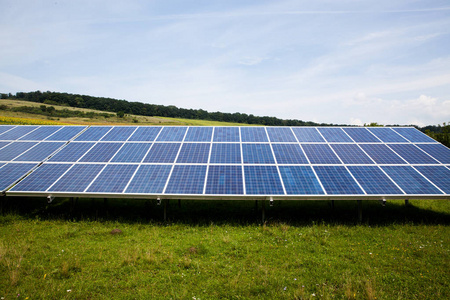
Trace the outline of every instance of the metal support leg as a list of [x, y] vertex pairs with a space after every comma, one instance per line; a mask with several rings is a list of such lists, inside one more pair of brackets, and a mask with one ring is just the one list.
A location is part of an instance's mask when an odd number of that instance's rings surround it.
[[362, 200], [357, 200], [358, 208], [358, 222], [361, 223], [362, 221]]
[[181, 201], [182, 200], [178, 199], [178, 208], [181, 208]]
[[331, 208], [334, 209], [335, 207], [335, 201], [333, 200], [331, 200]]
[[264, 225], [265, 221], [265, 200], [262, 200], [262, 222]]
[[256, 212], [258, 209], [258, 200], [255, 200], [255, 207], [254, 208]]
[[409, 206], [409, 200], [407, 199], [405, 199], [405, 206]]

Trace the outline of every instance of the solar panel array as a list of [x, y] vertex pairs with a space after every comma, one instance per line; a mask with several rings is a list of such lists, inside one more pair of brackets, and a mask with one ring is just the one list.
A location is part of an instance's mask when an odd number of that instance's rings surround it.
[[195, 127], [109, 126], [74, 127], [70, 126], [0, 126], [0, 183], [3, 191], [32, 170], [25, 178], [6, 192], [10, 195], [55, 195], [88, 196], [191, 198], [219, 198], [270, 197], [293, 199], [371, 199], [386, 197], [412, 198], [439, 197], [450, 198], [450, 149], [437, 142], [414, 128], [404, 127]]

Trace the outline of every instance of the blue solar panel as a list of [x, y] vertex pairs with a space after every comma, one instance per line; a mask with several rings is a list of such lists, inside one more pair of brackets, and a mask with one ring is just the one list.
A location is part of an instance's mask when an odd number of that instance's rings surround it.
[[129, 139], [128, 141], [154, 141], [157, 136], [161, 130], [162, 127], [138, 127], [138, 128]]
[[159, 135], [157, 139], [157, 141], [183, 141], [187, 128], [188, 127], [163, 127], [163, 128]]
[[10, 164], [5, 164], [7, 165], [2, 164], [3, 166], [0, 170], [0, 191], [4, 191], [5, 189], [13, 184], [23, 176], [27, 174], [30, 170], [36, 166], [36, 164], [24, 163], [8, 163]]
[[450, 164], [450, 149], [441, 144], [416, 144], [416, 145], [439, 161], [440, 162], [444, 164]]
[[184, 143], [180, 151], [179, 155], [177, 159], [177, 163], [207, 163], [208, 161], [209, 154], [210, 148], [210, 144], [208, 143]]
[[60, 130], [53, 134], [47, 138], [46, 137], [46, 141], [66, 141], [70, 140], [87, 127], [83, 126], [65, 126]]
[[151, 145], [150, 143], [125, 143], [125, 144], [116, 154], [112, 159], [111, 162], [118, 162], [137, 163], [141, 162], [148, 151], [150, 149]]
[[381, 141], [369, 131], [365, 128], [361, 128], [349, 127], [347, 128], [343, 128], [343, 129], [354, 141], [359, 143], [370, 142], [375, 142], [379, 143]]
[[179, 150], [181, 144], [179, 143], [155, 143], [150, 150], [146, 157], [145, 157], [143, 162], [148, 163], [172, 163], [174, 162]]
[[237, 127], [216, 127], [214, 131], [214, 139], [213, 137], [214, 142], [240, 142], [239, 128]]
[[0, 142], [0, 149], [4, 147], [9, 144], [11, 143], [9, 142]]
[[37, 126], [18, 126], [0, 135], [0, 140], [14, 140], [18, 139], [23, 136], [31, 132], [37, 128], [39, 127]]
[[39, 191], [43, 192], [47, 190], [53, 183], [55, 181], [71, 167], [71, 164], [44, 164], [38, 168], [15, 186], [10, 190], [15, 191]]
[[430, 180], [437, 186], [447, 194], [450, 194], [450, 170], [447, 168], [443, 166], [417, 166], [416, 169]]
[[45, 159], [62, 146], [65, 144], [62, 142], [42, 142], [37, 145], [28, 151], [13, 160], [18, 161], [34, 161], [39, 162], [44, 160]]
[[242, 127], [240, 128], [241, 132], [241, 136], [242, 142], [269, 142], [266, 132], [264, 127]]
[[187, 135], [186, 133], [185, 141], [192, 142], [210, 142], [212, 138], [213, 127], [190, 127], [188, 130]]
[[125, 192], [128, 193], [140, 193], [161, 194], [163, 191], [166, 182], [170, 173], [172, 166], [168, 165], [141, 165], [129, 185]]
[[393, 128], [393, 130], [400, 134], [404, 137], [411, 142], [416, 143], [427, 142], [431, 142], [436, 143], [436, 141], [430, 137], [416, 129], [416, 128], [411, 127], [409, 128]]
[[7, 131], [8, 131], [15, 127], [16, 126], [10, 125], [0, 125], [0, 135], [6, 132]]
[[39, 141], [43, 140], [62, 128], [62, 126], [46, 126], [44, 127], [40, 127], [30, 133], [25, 135], [20, 138], [20, 140], [28, 140]]
[[378, 164], [405, 164], [407, 163], [403, 160], [396, 154], [384, 144], [360, 144], [360, 145], [367, 154]]
[[385, 194], [383, 195], [392, 194], [404, 194], [382, 171], [379, 167], [375, 166], [349, 166], [348, 168], [355, 178], [360, 184], [366, 192], [368, 194]]
[[275, 195], [284, 194], [282, 185], [276, 166], [245, 166], [244, 169], [245, 182], [246, 192], [247, 195]]
[[213, 143], [211, 152], [210, 163], [241, 163], [241, 155], [240, 144], [234, 143]]
[[408, 163], [413, 164], [434, 164], [438, 162], [432, 158], [428, 155], [412, 144], [390, 144], [389, 147], [394, 150], [394, 151], [405, 159]]
[[290, 195], [311, 195], [324, 194], [319, 182], [312, 169], [308, 166], [280, 166], [279, 168], [287, 194]]
[[243, 160], [244, 164], [276, 164], [269, 144], [242, 144]]
[[306, 164], [309, 162], [308, 161], [302, 150], [298, 144], [273, 144], [272, 146], [278, 164]]
[[165, 194], [202, 194], [205, 180], [206, 172], [206, 165], [175, 165], [170, 178], [166, 189]]
[[349, 194], [365, 194], [358, 185], [344, 166], [315, 166], [314, 168], [327, 194]]
[[367, 129], [380, 139], [382, 141], [386, 143], [393, 142], [407, 142], [407, 140], [402, 137], [390, 128], [376, 127], [368, 127]]
[[339, 159], [333, 152], [329, 145], [323, 144], [302, 144], [303, 150], [305, 151], [306, 155], [312, 164], [341, 164], [340, 160]]
[[74, 140], [78, 141], [98, 141], [112, 129], [112, 127], [90, 127]]
[[239, 195], [243, 194], [243, 189], [242, 170], [241, 166], [211, 165], [209, 168], [207, 182], [205, 192], [207, 194], [230, 194]]
[[384, 166], [383, 169], [407, 194], [443, 194], [427, 180], [415, 170], [409, 166]]
[[332, 128], [324, 127], [322, 128], [318, 128], [318, 129], [325, 139], [329, 142], [353, 142], [353, 140], [340, 128]]
[[84, 156], [78, 161], [83, 162], [108, 162], [122, 145], [121, 143], [98, 143], [91, 149], [87, 152], [85, 156]]
[[373, 164], [373, 161], [355, 144], [332, 144], [331, 146], [339, 157], [340, 157], [344, 164]]
[[0, 161], [10, 161], [12, 160], [26, 151], [37, 144], [37, 142], [14, 142], [4, 147], [0, 150]]
[[72, 142], [65, 146], [62, 150], [57, 153], [52, 157], [51, 157], [49, 161], [62, 162], [75, 162], [91, 148], [94, 146], [94, 143], [89, 143], [79, 142], [81, 143], [76, 142]]
[[269, 138], [271, 142], [297, 142], [297, 141], [293, 133], [290, 128], [270, 127], [266, 127]]
[[127, 141], [129, 137], [133, 134], [137, 127], [115, 127], [105, 135], [101, 140], [102, 141]]
[[316, 128], [302, 128], [296, 127], [292, 129], [299, 142], [325, 142], [325, 141]]
[[138, 165], [107, 165], [87, 190], [86, 192], [99, 193], [121, 193], [125, 188], [133, 175]]
[[47, 191], [62, 192], [83, 192], [97, 175], [104, 167], [106, 165], [98, 164], [76, 164], [63, 176], [52, 186]]

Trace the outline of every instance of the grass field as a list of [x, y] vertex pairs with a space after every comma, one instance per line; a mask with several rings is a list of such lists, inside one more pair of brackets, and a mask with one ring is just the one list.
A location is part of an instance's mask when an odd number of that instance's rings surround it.
[[403, 201], [388, 201], [385, 208], [375, 201], [363, 202], [364, 222], [357, 225], [356, 201], [336, 201], [334, 209], [325, 201], [279, 201], [272, 207], [266, 206], [267, 223], [260, 225], [261, 202], [257, 210], [253, 201], [225, 201], [209, 202], [195, 201], [169, 202], [167, 223], [163, 221], [163, 208], [150, 201], [109, 199], [106, 205], [102, 199], [80, 199], [73, 207], [69, 199], [59, 199], [47, 206], [45, 199], [15, 198], [4, 198], [3, 214], [0, 218], [0, 297], [7, 299], [281, 299], [450, 299], [450, 257], [450, 204], [448, 200], [416, 200], [406, 207]]

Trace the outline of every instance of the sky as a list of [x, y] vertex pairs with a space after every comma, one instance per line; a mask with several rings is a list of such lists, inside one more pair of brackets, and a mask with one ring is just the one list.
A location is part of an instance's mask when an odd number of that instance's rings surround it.
[[343, 0], [275, 1], [253, 0], [202, 1], [80, 0], [0, 0], [0, 92], [54, 91], [120, 99], [212, 111], [233, 112], [325, 123], [360, 125], [365, 123], [435, 125], [450, 121], [450, 2], [438, 0]]

